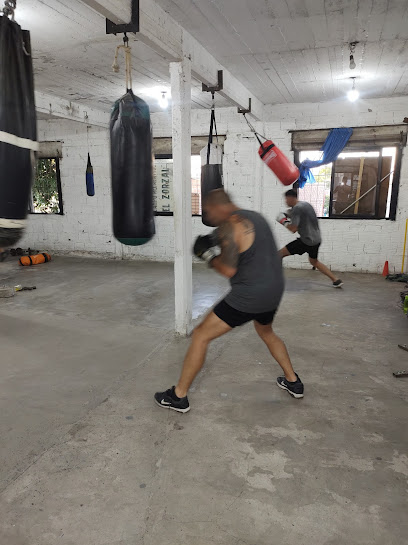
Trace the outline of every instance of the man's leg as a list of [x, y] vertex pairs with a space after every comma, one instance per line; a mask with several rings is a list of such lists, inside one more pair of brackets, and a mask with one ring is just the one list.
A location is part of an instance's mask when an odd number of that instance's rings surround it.
[[282, 389], [286, 390], [293, 397], [298, 398], [302, 398], [304, 394], [304, 386], [300, 379], [295, 373], [292, 366], [288, 352], [284, 343], [274, 332], [271, 324], [263, 325], [256, 321], [253, 323], [258, 334], [267, 346], [271, 354], [281, 367], [284, 373], [284, 377], [282, 376], [277, 378], [277, 385]]
[[280, 250], [279, 249], [279, 254], [282, 259], [285, 257], [292, 255], [288, 250], [287, 247], [285, 247]]
[[224, 322], [212, 311], [194, 331], [192, 337], [192, 341], [185, 358], [181, 376], [175, 390], [176, 395], [180, 398], [185, 397], [194, 379], [202, 367], [204, 363], [208, 345], [212, 340], [221, 336], [233, 329]]
[[254, 325], [257, 333], [267, 346], [271, 354], [283, 370], [286, 379], [291, 382], [295, 382], [297, 378], [292, 366], [287, 349], [284, 343], [274, 332], [271, 324], [263, 325], [258, 322], [254, 321]]
[[309, 257], [309, 260], [313, 267], [317, 268], [317, 269], [328, 277], [333, 281], [331, 282], [336, 282], [338, 279], [327, 267], [316, 258], [316, 259]]

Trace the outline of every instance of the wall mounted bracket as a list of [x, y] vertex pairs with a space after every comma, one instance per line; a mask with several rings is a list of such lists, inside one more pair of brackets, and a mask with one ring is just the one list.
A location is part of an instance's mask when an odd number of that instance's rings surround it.
[[207, 86], [207, 85], [203, 83], [202, 86], [202, 91], [205, 92], [209, 92], [213, 93], [221, 91], [223, 88], [223, 71], [219, 69], [218, 74], [218, 78], [217, 85], [213, 86]]
[[140, 28], [139, 21], [139, 0], [132, 0], [131, 5], [131, 19], [130, 23], [122, 24], [115, 24], [110, 20], [106, 18], [106, 34], [113, 34], [115, 35], [119, 33], [134, 33], [138, 32]]
[[251, 104], [252, 100], [250, 97], [249, 100], [248, 109], [243, 108], [239, 107], [237, 109], [238, 113], [243, 114], [251, 113]]

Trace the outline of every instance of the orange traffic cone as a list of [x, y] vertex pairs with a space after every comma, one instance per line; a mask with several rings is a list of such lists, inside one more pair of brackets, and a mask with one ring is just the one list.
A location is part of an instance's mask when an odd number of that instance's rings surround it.
[[387, 276], [389, 275], [389, 265], [388, 261], [385, 261], [384, 267], [383, 269], [382, 276], [386, 277]]

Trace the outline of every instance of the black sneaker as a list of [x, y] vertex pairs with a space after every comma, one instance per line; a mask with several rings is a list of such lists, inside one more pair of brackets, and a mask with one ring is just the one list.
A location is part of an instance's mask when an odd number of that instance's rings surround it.
[[282, 389], [287, 390], [290, 395], [296, 398], [303, 398], [304, 394], [304, 386], [300, 379], [298, 375], [296, 374], [297, 379], [296, 382], [290, 382], [283, 376], [277, 377], [277, 385]]
[[155, 401], [160, 407], [173, 410], [181, 413], [185, 413], [189, 411], [190, 407], [189, 402], [187, 396], [183, 398], [178, 398], [175, 393], [175, 385], [171, 388], [164, 392], [158, 392], [154, 395]]
[[332, 284], [334, 288], [341, 288], [343, 285], [343, 283], [341, 279], [336, 280], [333, 284]]

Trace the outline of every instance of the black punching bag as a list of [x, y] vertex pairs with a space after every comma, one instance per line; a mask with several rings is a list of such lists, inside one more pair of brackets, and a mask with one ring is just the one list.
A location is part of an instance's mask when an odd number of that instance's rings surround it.
[[33, 151], [39, 149], [36, 140], [36, 118], [34, 98], [34, 91], [30, 36], [29, 31], [23, 31], [16, 22], [3, 15], [0, 19], [0, 248], [12, 246], [20, 239], [24, 230], [34, 171], [34, 156]]
[[[210, 133], [209, 131], [208, 145], [206, 149], [206, 162], [202, 165], [201, 172], [201, 195], [202, 201], [209, 192], [218, 189], [223, 188], [222, 165], [222, 157], [221, 148], [217, 145], [213, 144], [213, 132], [215, 128], [216, 139], [218, 140], [215, 118], [215, 114], [214, 107], [212, 107], [211, 114]], [[214, 226], [209, 220], [203, 208], [202, 213], [202, 222], [204, 225], [214, 227]]]
[[113, 228], [114, 236], [123, 244], [134, 246], [145, 244], [154, 236], [155, 232], [153, 205], [153, 172], [152, 135], [149, 106], [142, 100], [136, 96], [129, 90], [113, 105], [110, 122], [113, 219]]

